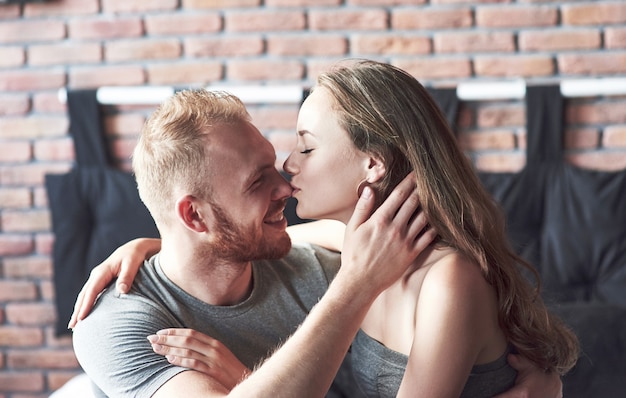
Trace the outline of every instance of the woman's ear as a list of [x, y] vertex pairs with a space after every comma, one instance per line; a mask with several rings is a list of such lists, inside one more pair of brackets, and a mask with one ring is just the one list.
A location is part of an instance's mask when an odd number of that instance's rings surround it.
[[204, 216], [204, 213], [200, 207], [199, 201], [193, 195], [185, 195], [177, 200], [176, 207], [177, 217], [184, 226], [193, 231], [201, 233], [207, 231], [207, 223]]
[[367, 175], [366, 179], [370, 184], [375, 183], [379, 181], [383, 178], [386, 173], [386, 168], [385, 164], [381, 158], [374, 157], [370, 157], [367, 171]]

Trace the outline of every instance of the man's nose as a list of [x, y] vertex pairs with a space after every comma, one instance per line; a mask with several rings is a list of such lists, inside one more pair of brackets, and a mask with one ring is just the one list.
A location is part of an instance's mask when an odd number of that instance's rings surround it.
[[281, 173], [277, 171], [276, 173], [277, 183], [278, 184], [275, 190], [275, 200], [281, 200], [286, 198], [291, 197], [293, 190], [289, 182]]

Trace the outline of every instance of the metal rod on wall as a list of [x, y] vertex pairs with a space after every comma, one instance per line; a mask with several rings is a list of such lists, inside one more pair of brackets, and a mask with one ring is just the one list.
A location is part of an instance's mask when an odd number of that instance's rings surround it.
[[[498, 81], [482, 82], [478, 81], [464, 82], [458, 84], [456, 89], [459, 99], [470, 101], [487, 100], [520, 99], [524, 97], [528, 83], [522, 79], [518, 79], [507, 81]], [[576, 98], [615, 95], [626, 95], [626, 78], [589, 78], [587, 79], [564, 79], [559, 82], [562, 95], [568, 98]]]
[[616, 95], [626, 95], [626, 78], [591, 78], [589, 79], [570, 79], [561, 81], [560, 87], [562, 95], [565, 97], [586, 97], [593, 96]]
[[[255, 86], [231, 85], [211, 85], [204, 88], [211, 91], [227, 91], [237, 96], [245, 103], [259, 103], [266, 104], [289, 103], [301, 103], [304, 93], [304, 87], [297, 85]], [[100, 104], [109, 105], [144, 105], [159, 104], [175, 93], [176, 89], [172, 87], [160, 86], [105, 86], [97, 89], [97, 99]], [[65, 103], [67, 99], [67, 92], [65, 88], [61, 88], [58, 93], [58, 97], [61, 102]]]
[[[213, 91], [220, 90], [227, 91], [237, 96], [245, 103], [277, 104], [282, 103], [301, 103], [304, 97], [305, 87], [298, 85], [236, 85], [210, 85], [205, 88]], [[177, 90], [173, 87], [157, 86], [105, 86], [97, 89], [97, 99], [101, 104], [114, 105], [141, 105], [160, 104]], [[486, 82], [476, 81], [461, 82], [457, 85], [456, 92], [460, 100], [472, 101], [489, 100], [520, 99], [524, 98], [528, 83], [522, 79], [505, 81], [490, 81]], [[626, 95], [626, 77], [616, 78], [566, 79], [559, 81], [561, 92], [564, 97], [572, 98], [617, 95]], [[59, 100], [65, 104], [67, 96], [66, 88], [61, 88], [58, 93]]]

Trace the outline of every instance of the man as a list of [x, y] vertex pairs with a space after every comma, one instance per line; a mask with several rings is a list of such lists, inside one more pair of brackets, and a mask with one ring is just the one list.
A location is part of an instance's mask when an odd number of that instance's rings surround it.
[[[351, 231], [355, 242], [343, 254], [343, 266], [325, 296], [325, 291], [338, 268], [338, 256], [316, 247], [302, 247], [292, 250], [283, 213], [291, 188], [275, 168], [275, 152], [272, 146], [249, 121], [245, 107], [237, 98], [203, 91], [180, 92], [157, 110], [147, 122], [133, 155], [133, 165], [141, 198], [149, 209], [161, 234], [161, 250], [140, 272], [129, 295], [119, 295], [105, 291], [93, 313], [74, 328], [74, 348], [81, 365], [102, 392], [109, 396], [216, 396], [228, 394], [227, 388], [206, 374], [174, 366], [153, 351], [146, 337], [166, 327], [189, 327], [214, 336], [227, 345], [244, 364], [251, 368], [294, 331], [315, 304], [316, 308], [292, 340], [235, 390], [244, 396], [250, 396], [251, 392], [265, 396], [277, 388], [286, 397], [327, 390], [369, 305], [379, 291], [398, 277], [402, 269], [395, 273], [387, 267], [382, 251], [367, 248], [382, 242], [396, 258], [396, 262], [406, 265], [421, 249], [428, 236], [412, 243], [425, 224], [422, 216], [410, 222], [417, 207], [417, 197], [409, 181], [391, 201], [392, 206], [380, 209], [393, 224], [385, 232], [362, 223], [372, 209], [364, 206]], [[363, 272], [378, 265], [386, 268], [385, 279], [377, 272]]]
[[[103, 293], [91, 315], [78, 323], [74, 330], [74, 348], [79, 361], [103, 396], [193, 397], [198, 396], [322, 396], [329, 387], [368, 308], [379, 292], [401, 275], [404, 268], [432, 239], [432, 230], [419, 234], [427, 224], [418, 209], [418, 199], [411, 180], [405, 180], [372, 216], [373, 195], [366, 189], [347, 228], [341, 270], [338, 255], [314, 246], [290, 247], [283, 211], [292, 188], [275, 170], [275, 150], [251, 123], [243, 104], [235, 97], [203, 91], [183, 91], [164, 103], [147, 121], [132, 158], [141, 197], [154, 218], [161, 235], [161, 251], [144, 264], [128, 294], [117, 295], [112, 289]], [[196, 329], [221, 341], [250, 369], [293, 334], [275, 353], [232, 391], [218, 378], [171, 364], [162, 356], [154, 353], [146, 337], [171, 326]], [[385, 260], [393, 255], [396, 270]]]

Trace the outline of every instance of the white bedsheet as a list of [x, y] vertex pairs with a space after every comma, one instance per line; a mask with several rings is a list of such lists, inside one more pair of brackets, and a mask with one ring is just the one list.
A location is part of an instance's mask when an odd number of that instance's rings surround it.
[[75, 398], [79, 397], [84, 398], [95, 398], [95, 395], [93, 393], [90, 381], [86, 374], [82, 373], [74, 377], [67, 382], [60, 388], [51, 394], [48, 398]]

